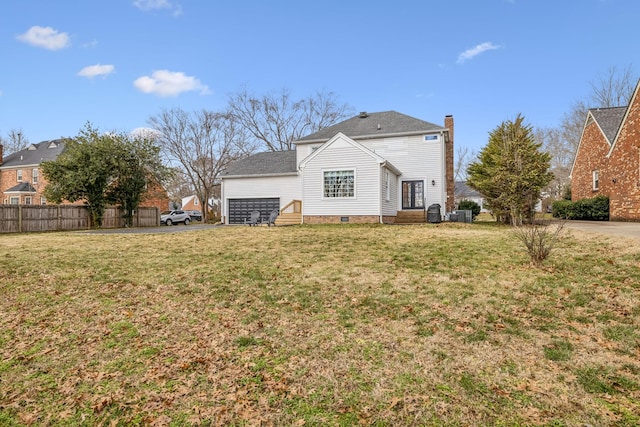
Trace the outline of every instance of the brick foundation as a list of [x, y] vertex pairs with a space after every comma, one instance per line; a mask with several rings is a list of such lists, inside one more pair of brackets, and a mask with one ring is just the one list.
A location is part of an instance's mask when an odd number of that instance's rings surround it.
[[[305, 215], [303, 221], [306, 224], [341, 224], [339, 223], [347, 224], [351, 224], [380, 223], [380, 217], [375, 215], [368, 215], [334, 216], [330, 215], [322, 216], [309, 215]], [[342, 218], [348, 218], [348, 221], [342, 221]]]

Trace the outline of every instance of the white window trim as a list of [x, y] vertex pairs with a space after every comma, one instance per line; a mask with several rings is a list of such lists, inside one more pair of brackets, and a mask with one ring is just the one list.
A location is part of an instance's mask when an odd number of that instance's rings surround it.
[[20, 201], [20, 200], [19, 196], [11, 196], [9, 199], [9, 204], [14, 205], [18, 205]]
[[[357, 199], [357, 175], [356, 168], [332, 168], [330, 169], [321, 169], [322, 176], [321, 177], [321, 189], [322, 199], [329, 200], [334, 200]], [[353, 196], [349, 196], [329, 197], [325, 195], [325, 172], [353, 172]]]
[[15, 172], [17, 172], [16, 179], [17, 177], [17, 182], [22, 182], [23, 180], [23, 173], [22, 169], [19, 169]]
[[39, 172], [38, 168], [34, 168], [32, 171], [32, 182], [33, 184], [37, 184], [39, 179]]
[[597, 170], [593, 170], [592, 173], [592, 185], [593, 191], [598, 191], [599, 189], [599, 171]]

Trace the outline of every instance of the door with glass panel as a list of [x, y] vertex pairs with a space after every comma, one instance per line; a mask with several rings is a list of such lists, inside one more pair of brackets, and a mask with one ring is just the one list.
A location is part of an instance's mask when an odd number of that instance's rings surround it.
[[424, 209], [424, 182], [421, 180], [416, 180], [412, 181], [402, 181], [402, 209]]

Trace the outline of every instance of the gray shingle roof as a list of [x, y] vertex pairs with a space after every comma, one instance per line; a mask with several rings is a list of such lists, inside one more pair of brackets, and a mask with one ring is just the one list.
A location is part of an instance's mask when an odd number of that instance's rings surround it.
[[302, 138], [297, 142], [301, 143], [328, 140], [340, 132], [353, 139], [384, 136], [399, 134], [406, 134], [430, 132], [444, 130], [447, 128], [393, 111], [385, 111], [387, 112], [364, 113], [323, 129], [317, 132]]
[[455, 181], [455, 197], [459, 198], [470, 197], [482, 197], [482, 195], [476, 190], [468, 186], [465, 181]]
[[597, 108], [589, 110], [604, 133], [609, 142], [612, 143], [622, 122], [625, 113], [628, 107], [613, 107], [611, 108]]
[[224, 177], [254, 175], [279, 175], [297, 172], [296, 158], [296, 154], [295, 150], [289, 150], [287, 151], [262, 152], [237, 161], [231, 164], [227, 170], [223, 175]]
[[0, 167], [3, 168], [11, 168], [32, 165], [38, 165], [44, 161], [55, 160], [64, 149], [64, 140], [58, 139], [59, 140], [44, 141], [36, 144], [32, 144], [27, 148], [12, 154], [4, 158]]
[[26, 182], [22, 182], [12, 187], [5, 191], [5, 193], [34, 193], [37, 191], [36, 190], [30, 183]]

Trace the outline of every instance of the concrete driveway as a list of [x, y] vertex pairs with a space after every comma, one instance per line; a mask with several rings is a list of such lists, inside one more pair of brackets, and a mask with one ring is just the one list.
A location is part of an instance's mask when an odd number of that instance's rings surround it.
[[589, 232], [610, 235], [622, 236], [630, 238], [640, 239], [640, 223], [632, 222], [621, 222], [599, 221], [578, 221], [570, 220], [565, 222], [565, 229], [572, 229]]

